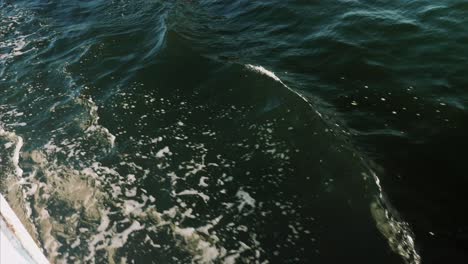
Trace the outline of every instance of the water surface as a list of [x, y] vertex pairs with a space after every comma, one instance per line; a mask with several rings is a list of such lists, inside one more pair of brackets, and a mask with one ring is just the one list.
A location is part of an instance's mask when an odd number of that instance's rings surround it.
[[209, 1], [205, 0], [167, 1], [148, 0], [120, 1], [0, 1], [0, 189], [53, 263], [424, 263], [444, 263], [464, 260], [468, 246], [464, 196], [467, 119], [466, 65], [468, 36], [467, 5], [461, 1], [278, 1]]

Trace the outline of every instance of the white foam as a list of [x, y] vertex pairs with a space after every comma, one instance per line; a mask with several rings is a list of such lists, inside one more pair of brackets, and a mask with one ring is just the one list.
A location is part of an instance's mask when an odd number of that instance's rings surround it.
[[23, 141], [22, 137], [18, 136], [17, 135], [17, 140], [15, 149], [13, 154], [12, 161], [15, 168], [15, 172], [18, 177], [21, 177], [23, 173], [23, 171], [19, 166], [19, 158], [21, 149], [23, 145]]
[[206, 177], [202, 176], [199, 181], [199, 184], [198, 185], [202, 187], [207, 187], [209, 186], [205, 181], [209, 179], [210, 178]]
[[255, 203], [256, 203], [255, 199], [250, 196], [250, 194], [241, 189], [240, 188], [236, 194], [236, 198], [237, 196], [240, 200], [240, 204], [238, 205], [238, 209], [240, 213], [246, 205], [248, 205], [253, 209], [255, 209]]
[[134, 200], [125, 200], [123, 206], [124, 210], [124, 214], [128, 215], [132, 214], [137, 215], [141, 214], [143, 211], [144, 204], [142, 203], [140, 203]]
[[191, 195], [197, 195], [201, 197], [205, 203], [208, 202], [209, 198], [209, 196], [203, 193], [197, 191], [193, 189], [189, 189], [191, 190], [185, 190], [177, 194], [178, 196]]
[[[415, 246], [412, 232], [407, 222], [395, 219], [387, 209], [381, 205], [387, 203], [387, 202], [383, 194], [383, 190], [379, 178], [375, 172], [371, 170], [370, 173], [377, 186], [379, 195], [374, 202], [371, 203], [371, 210], [372, 216], [376, 222], [377, 227], [381, 233], [385, 236], [392, 250], [405, 259], [408, 263], [415, 264], [421, 264], [421, 258], [418, 253]], [[367, 174], [363, 173], [364, 178], [370, 178]]]
[[19, 178], [23, 175], [23, 171], [19, 166], [19, 162], [20, 152], [23, 145], [23, 139], [22, 137], [17, 135], [13, 132], [11, 132], [5, 131], [0, 125], [0, 136], [5, 137], [9, 140], [13, 141], [9, 143], [16, 145], [12, 155], [11, 160], [12, 164], [14, 167], [16, 176]]
[[91, 123], [84, 132], [90, 133], [91, 132], [96, 132], [100, 133], [106, 138], [109, 143], [111, 148], [114, 148], [115, 144], [115, 141], [116, 137], [106, 128], [99, 124], [99, 120], [100, 118], [98, 114], [98, 107], [95, 103], [91, 98], [87, 98], [89, 99], [77, 99], [77, 102], [89, 108], [89, 114], [91, 119]]
[[322, 114], [315, 109], [310, 101], [303, 95], [291, 88], [282, 81], [275, 73], [264, 68], [265, 67], [249, 64], [244, 65], [249, 69], [253, 71], [267, 76], [278, 82], [294, 94], [296, 95], [309, 105], [321, 118]]
[[171, 155], [171, 153], [168, 146], [165, 147], [157, 152], [156, 155], [157, 158], [162, 158], [167, 155]]
[[223, 249], [220, 250], [214, 246], [207, 242], [202, 239], [197, 233], [195, 229], [191, 227], [185, 228], [181, 228], [177, 226], [174, 229], [174, 233], [175, 233], [183, 237], [186, 242], [190, 245], [194, 245], [194, 250], [199, 253], [192, 259], [197, 263], [204, 264], [213, 263], [213, 261], [222, 256]]
[[135, 222], [132, 222], [131, 226], [126, 229], [122, 232], [112, 237], [111, 243], [109, 246], [109, 248], [117, 248], [121, 247], [125, 244], [128, 239], [128, 236], [133, 232], [144, 229], [144, 225], [142, 225], [137, 221], [133, 221]]

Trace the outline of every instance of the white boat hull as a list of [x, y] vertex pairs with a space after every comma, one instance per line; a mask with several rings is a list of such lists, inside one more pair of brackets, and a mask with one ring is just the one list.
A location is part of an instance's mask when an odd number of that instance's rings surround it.
[[0, 193], [0, 263], [31, 264], [48, 264], [49, 262], [16, 215], [2, 195]]

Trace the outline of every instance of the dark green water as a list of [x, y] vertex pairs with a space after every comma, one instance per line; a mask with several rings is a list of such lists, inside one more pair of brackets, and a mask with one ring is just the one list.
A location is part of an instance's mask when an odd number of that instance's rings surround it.
[[468, 79], [465, 68], [468, 62], [468, 4], [463, 1], [278, 1], [207, 1], [203, 0], [167, 1], [150, 0], [118, 1], [0, 1], [0, 189], [53, 263], [463, 263], [467, 261], [468, 243], [466, 150], [468, 146]]

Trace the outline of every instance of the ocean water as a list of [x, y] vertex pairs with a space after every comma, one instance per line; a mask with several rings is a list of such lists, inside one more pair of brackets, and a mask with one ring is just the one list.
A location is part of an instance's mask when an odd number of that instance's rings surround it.
[[457, 0], [427, 1], [268, 0], [254, 1], [176, 0], [14, 1], [0, 0], [0, 192], [5, 196], [52, 263], [463, 263], [468, 261], [467, 175], [468, 91], [468, 3]]

